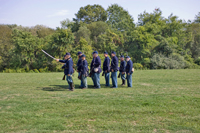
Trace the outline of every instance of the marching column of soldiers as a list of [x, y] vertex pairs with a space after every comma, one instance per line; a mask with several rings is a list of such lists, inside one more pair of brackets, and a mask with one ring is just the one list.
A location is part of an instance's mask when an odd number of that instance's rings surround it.
[[[118, 67], [118, 59], [115, 52], [111, 52], [111, 63], [107, 52], [104, 52], [104, 56], [105, 58], [103, 64], [103, 72], [102, 76], [106, 77], [105, 78], [105, 86], [113, 88], [117, 88], [118, 87], [117, 78], [117, 72], [119, 71], [118, 79], [119, 78], [121, 77], [122, 82], [122, 86], [124, 86], [127, 79], [127, 85], [128, 87], [132, 87], [132, 74], [134, 70], [133, 67], [133, 62], [132, 62], [130, 57], [128, 56], [124, 57], [122, 54], [120, 57], [120, 67]], [[79, 58], [76, 66], [77, 66], [78, 77], [81, 81], [79, 88], [85, 89], [88, 88], [87, 82], [87, 78], [88, 76], [92, 78], [93, 84], [94, 89], [99, 89], [101, 88], [100, 83], [100, 73], [102, 72], [101, 65], [101, 60], [99, 56], [97, 51], [95, 51], [91, 54], [93, 55], [93, 59], [90, 65], [90, 72], [89, 74], [88, 64], [86, 58], [86, 56], [80, 52], [77, 53], [78, 57]], [[73, 65], [73, 61], [69, 52], [64, 55], [64, 60], [56, 59], [56, 61], [63, 63], [65, 63], [63, 67], [65, 76], [67, 81], [69, 85], [69, 90], [71, 91], [75, 90], [73, 82], [72, 75], [74, 72]], [[110, 87], [110, 77], [112, 80], [112, 84]]]

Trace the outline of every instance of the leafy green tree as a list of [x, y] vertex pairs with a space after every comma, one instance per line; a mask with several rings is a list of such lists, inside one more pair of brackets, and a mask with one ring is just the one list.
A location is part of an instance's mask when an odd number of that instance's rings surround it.
[[192, 56], [193, 59], [194, 57], [195, 61], [199, 56], [200, 58], [200, 23], [193, 23], [187, 28], [187, 32], [190, 34], [191, 39], [189, 43], [188, 41], [186, 48], [189, 48], [191, 52]]
[[95, 43], [96, 45], [97, 41], [97, 37], [100, 35], [105, 33], [105, 32], [108, 28], [108, 27], [107, 23], [100, 21], [96, 22], [94, 22], [90, 24], [87, 25], [87, 27], [90, 31], [91, 32], [90, 37], [92, 41], [93, 39], [93, 43]]
[[0, 70], [2, 70], [6, 67], [9, 67], [10, 57], [10, 51], [13, 47], [13, 45], [11, 41], [12, 38], [11, 37], [12, 32], [11, 28], [8, 27], [10, 26], [4, 25], [0, 25]]
[[78, 31], [75, 33], [75, 36], [76, 40], [75, 38], [76, 42], [79, 42], [81, 37], [85, 38], [88, 43], [90, 44], [90, 39], [91, 33], [89, 29], [85, 26], [81, 27], [80, 27]]
[[162, 11], [160, 9], [156, 9], [152, 12], [154, 13], [148, 13], [145, 11], [142, 13], [138, 15], [138, 25], [141, 26], [145, 25], [147, 23], [155, 23], [161, 25], [159, 24], [164, 23], [162, 22], [163, 18], [161, 15], [162, 15]]
[[122, 31], [129, 31], [134, 29], [135, 25], [133, 22], [134, 21], [132, 17], [128, 12], [129, 11], [124, 10], [123, 7], [120, 6], [116, 4], [112, 4], [114, 5], [109, 6], [107, 10], [108, 18], [108, 22], [107, 20], [108, 25], [109, 25], [114, 29], [116, 29]]
[[61, 26], [61, 28], [65, 29], [69, 29], [73, 32], [77, 32], [78, 31], [80, 26], [82, 25], [80, 21], [79, 23], [75, 18], [74, 21], [70, 21], [69, 19], [66, 19], [60, 22]]
[[67, 29], [57, 28], [56, 32], [52, 35], [52, 40], [51, 49], [51, 53], [52, 51], [54, 55], [58, 55], [60, 59], [66, 52], [70, 52], [72, 49], [72, 47], [74, 43], [74, 36], [70, 29]]
[[13, 58], [12, 65], [13, 67], [18, 68], [16, 67], [22, 68], [26, 66], [27, 65], [31, 68], [35, 67], [33, 65], [35, 62], [37, 56], [37, 52], [41, 50], [42, 45], [42, 39], [40, 39], [34, 36], [29, 32], [25, 32], [18, 30], [14, 29], [12, 35], [12, 40], [15, 47], [14, 46], [13, 52], [14, 54], [12, 60]]
[[60, 21], [61, 27], [62, 28], [64, 29], [69, 28], [71, 29], [74, 22], [69, 20], [68, 18], [62, 21]]
[[41, 25], [36, 25], [36, 26], [31, 29], [36, 32], [37, 36], [40, 38], [45, 38], [47, 36], [51, 35], [56, 31], [48, 27]]
[[78, 22], [82, 21], [83, 22], [88, 24], [93, 22], [100, 21], [106, 21], [107, 19], [107, 13], [103, 7], [100, 5], [97, 4], [93, 5], [88, 5], [84, 7], [81, 7], [78, 12], [79, 13], [75, 14], [76, 18], [74, 20]]
[[195, 16], [195, 18], [194, 22], [196, 23], [200, 23], [200, 13], [199, 11], [198, 15]]
[[120, 48], [121, 45], [121, 49], [124, 42], [123, 37], [123, 36], [121, 37], [120, 35], [122, 34], [119, 35], [112, 31], [108, 29], [105, 33], [98, 36], [97, 41], [97, 42], [99, 42], [94, 45], [95, 49], [103, 53], [105, 51], [109, 52], [111, 55], [111, 51], [117, 51], [115, 52], [120, 53], [120, 50], [117, 48]]

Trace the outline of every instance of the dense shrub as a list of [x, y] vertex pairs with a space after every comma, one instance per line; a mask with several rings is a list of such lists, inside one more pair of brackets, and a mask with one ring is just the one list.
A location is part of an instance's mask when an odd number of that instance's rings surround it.
[[143, 65], [139, 63], [133, 63], [133, 65], [134, 69], [138, 70], [142, 70], [143, 69]]
[[155, 69], [175, 69], [184, 68], [185, 66], [184, 58], [178, 55], [172, 55], [168, 57], [170, 58], [168, 58], [165, 56], [161, 54], [156, 54], [151, 58], [152, 68]]
[[41, 68], [40, 67], [39, 72], [48, 72], [48, 67], [44, 67], [46, 68]]
[[17, 68], [16, 71], [18, 73], [22, 73], [26, 72], [24, 68]]
[[196, 64], [199, 65], [200, 65], [200, 57], [198, 57], [195, 61]]
[[5, 68], [7, 69], [3, 70], [3, 73], [15, 73], [17, 71], [13, 69], [9, 69]]
[[198, 65], [194, 64], [195, 63], [191, 63], [188, 61], [184, 60], [184, 57], [178, 54], [172, 53], [174, 54], [172, 54], [168, 57], [165, 56], [161, 54], [156, 54], [151, 58], [152, 68], [155, 69], [180, 69], [193, 68], [191, 69], [197, 68], [195, 69], [199, 68]]
[[36, 73], [32, 70], [30, 70], [29, 73]]
[[38, 73], [40, 72], [36, 69], [34, 69], [35, 74], [36, 73]]

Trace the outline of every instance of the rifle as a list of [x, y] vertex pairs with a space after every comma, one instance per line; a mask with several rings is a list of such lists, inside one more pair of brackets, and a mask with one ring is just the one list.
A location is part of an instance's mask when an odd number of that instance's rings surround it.
[[81, 81], [82, 73], [80, 71], [80, 76], [79, 74], [78, 79], [80, 79]]
[[90, 70], [89, 77], [92, 77], [92, 71], [94, 68], [93, 66]]
[[120, 78], [121, 74], [120, 76], [120, 72], [119, 71], [118, 78]]
[[103, 77], [105, 73], [103, 71], [102, 75]]
[[92, 77], [92, 72], [90, 70], [89, 77]]
[[64, 75], [62, 80], [65, 80], [65, 75]]

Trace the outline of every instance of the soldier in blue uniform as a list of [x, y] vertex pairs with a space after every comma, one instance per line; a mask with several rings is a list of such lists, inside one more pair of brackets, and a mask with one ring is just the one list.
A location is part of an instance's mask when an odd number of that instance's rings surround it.
[[117, 72], [119, 68], [118, 67], [118, 59], [115, 52], [112, 52], [111, 54], [112, 58], [111, 65], [111, 70], [112, 74], [111, 72], [112, 83], [112, 87], [110, 88], [117, 88], [118, 87], [117, 82]]
[[102, 72], [101, 67], [101, 60], [99, 56], [98, 57], [98, 53], [99, 52], [95, 51], [93, 53], [93, 59], [90, 66], [92, 74], [93, 84], [94, 82], [94, 87], [95, 89], [99, 89], [100, 87], [100, 73]]
[[128, 86], [128, 87], [132, 87], [132, 72], [133, 74], [132, 70], [133, 66], [133, 62], [132, 62], [130, 57], [128, 56], [126, 56], [127, 65], [126, 66], [127, 82]]
[[120, 57], [121, 62], [120, 65], [120, 70], [119, 68], [121, 78], [122, 80], [122, 86], [126, 85], [125, 84], [125, 80], [126, 80], [125, 76], [126, 68], [126, 60], [125, 62], [124, 57], [122, 54]]
[[88, 64], [86, 58], [87, 57], [83, 54], [81, 57], [82, 60], [81, 65], [80, 72], [81, 78], [81, 82], [82, 80], [83, 85], [82, 89], [84, 89], [88, 88], [87, 83], [88, 69]]
[[109, 84], [110, 78], [110, 58], [108, 57], [108, 53], [106, 52], [104, 52], [104, 55], [105, 59], [103, 65], [103, 69], [105, 76], [106, 86], [110, 86], [110, 82]]
[[56, 59], [57, 63], [58, 61], [64, 63], [65, 63], [65, 65], [64, 74], [65, 74], [67, 78], [66, 79], [70, 87], [70, 89], [68, 90], [73, 91], [74, 90], [72, 77], [73, 71], [74, 73], [73, 67], [73, 63], [70, 53], [66, 53], [65, 58], [65, 60], [62, 60]]
[[[78, 76], [80, 76], [80, 71], [81, 65], [82, 59], [81, 61], [82, 52], [79, 51], [77, 54], [79, 59], [78, 58], [77, 67]], [[83, 83], [81, 79], [81, 86], [80, 84], [79, 88], [83, 88]]]

